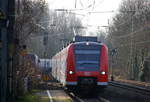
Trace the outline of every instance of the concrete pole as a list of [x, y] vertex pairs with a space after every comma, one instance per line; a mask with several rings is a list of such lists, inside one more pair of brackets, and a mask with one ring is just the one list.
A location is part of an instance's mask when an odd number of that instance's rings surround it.
[[[1, 35], [1, 43], [2, 47], [1, 52], [1, 71], [0, 76], [1, 74], [0, 79], [0, 96], [1, 94], [0, 98], [0, 102], [6, 102], [7, 100], [6, 101], [7, 97], [7, 28], [5, 27], [1, 27], [0, 29], [1, 33], [0, 31]], [[0, 3], [0, 8], [2, 12], [6, 15], [7, 15], [7, 10], [8, 0], [1, 0]]]
[[[2, 12], [3, 12], [6, 17], [3, 21], [4, 21], [4, 23], [2, 27], [0, 28], [1, 40], [1, 52], [0, 50], [1, 56], [0, 55], [1, 59], [0, 76], [0, 102], [8, 102], [12, 101], [11, 98], [12, 94], [11, 92], [12, 88], [11, 84], [12, 86], [12, 80], [11, 75], [12, 77], [12, 61], [11, 59], [13, 58], [10, 58], [10, 54], [8, 50], [11, 44], [9, 43], [13, 43], [13, 39], [14, 33], [13, 35], [14, 19], [15, 16], [13, 15], [15, 12], [15, 0], [9, 0], [9, 3], [8, 0], [0, 0], [0, 8]], [[12, 56], [12, 51], [11, 54]]]
[[0, 86], [1, 90], [1, 102], [6, 102], [6, 98], [7, 84], [7, 29], [3, 28], [1, 30], [2, 45], [1, 56], [1, 88]]

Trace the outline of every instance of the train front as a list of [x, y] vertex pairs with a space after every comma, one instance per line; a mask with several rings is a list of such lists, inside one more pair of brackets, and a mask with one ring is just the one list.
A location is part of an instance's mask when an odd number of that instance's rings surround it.
[[96, 87], [99, 86], [102, 88], [102, 87], [107, 86], [108, 82], [108, 63], [107, 48], [104, 44], [96, 42], [75, 42], [70, 48], [69, 54], [68, 57], [67, 74], [67, 76], [66, 81], [67, 81], [66, 85], [69, 86], [79, 86], [83, 88], [91, 88], [91, 89]]

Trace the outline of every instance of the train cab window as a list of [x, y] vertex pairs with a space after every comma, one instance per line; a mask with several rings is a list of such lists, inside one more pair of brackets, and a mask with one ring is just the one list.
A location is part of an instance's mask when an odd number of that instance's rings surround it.
[[100, 45], [96, 45], [92, 46], [94, 45], [89, 46], [83, 45], [76, 45], [75, 48], [75, 58], [76, 70], [79, 71], [98, 71], [100, 67]]

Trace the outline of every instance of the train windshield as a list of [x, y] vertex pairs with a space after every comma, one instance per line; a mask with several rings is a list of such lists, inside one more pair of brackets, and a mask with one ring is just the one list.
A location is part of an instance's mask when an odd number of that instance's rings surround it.
[[75, 47], [75, 58], [76, 70], [79, 71], [98, 71], [100, 67], [100, 49], [101, 45], [95, 44], [85, 45], [87, 44], [76, 44]]

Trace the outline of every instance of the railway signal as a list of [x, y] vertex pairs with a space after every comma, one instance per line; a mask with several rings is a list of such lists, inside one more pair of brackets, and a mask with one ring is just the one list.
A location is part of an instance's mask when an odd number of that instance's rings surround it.
[[110, 67], [111, 71], [111, 81], [114, 81], [114, 75], [112, 74], [114, 74], [113, 70], [114, 58], [117, 54], [117, 48], [113, 48], [115, 49], [112, 49], [110, 53], [111, 55], [111, 69]]
[[23, 44], [22, 49], [20, 53], [22, 56], [26, 56], [28, 52], [27, 53], [26, 45], [24, 45]]
[[111, 50], [111, 56], [113, 56], [117, 55], [117, 48], [115, 48]]
[[45, 45], [46, 47], [48, 40], [48, 36], [44, 36], [43, 39], [43, 45]]

